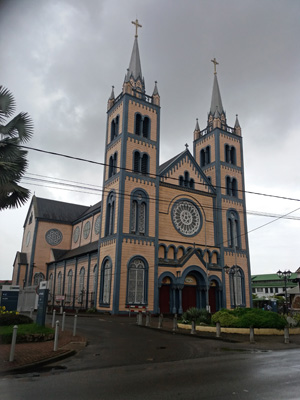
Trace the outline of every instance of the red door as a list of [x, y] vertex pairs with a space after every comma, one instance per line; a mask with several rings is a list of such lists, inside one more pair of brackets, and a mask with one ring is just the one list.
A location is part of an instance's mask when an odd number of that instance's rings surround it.
[[159, 292], [159, 301], [160, 313], [170, 313], [170, 285], [162, 285]]
[[211, 311], [211, 313], [215, 313], [217, 311], [216, 308], [216, 288], [217, 287], [213, 286], [209, 288], [209, 303]]
[[183, 311], [185, 311], [190, 308], [192, 307], [196, 307], [197, 304], [196, 299], [196, 286], [191, 286], [185, 285], [182, 291], [182, 307]]

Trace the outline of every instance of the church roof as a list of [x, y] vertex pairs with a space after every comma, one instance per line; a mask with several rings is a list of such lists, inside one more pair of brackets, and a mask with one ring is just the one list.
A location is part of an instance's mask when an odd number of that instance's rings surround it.
[[213, 115], [224, 112], [221, 98], [220, 91], [217, 78], [217, 74], [215, 72], [214, 77], [214, 79], [212, 95], [210, 111], [211, 114]]
[[96, 241], [86, 245], [70, 250], [52, 249], [53, 254], [55, 262], [61, 261], [63, 260], [72, 258], [94, 252], [98, 250], [98, 241]]
[[181, 157], [181, 155], [183, 155], [186, 151], [185, 149], [184, 151], [175, 156], [159, 166], [159, 175], [166, 169], [177, 159]]
[[88, 208], [81, 216], [80, 214], [80, 218], [83, 218], [89, 215], [90, 214], [92, 214], [96, 212], [101, 212], [102, 201], [99, 201], [99, 202], [89, 207]]
[[[78, 218], [87, 211], [91, 207], [81, 205], [52, 200], [33, 196], [32, 201], [35, 213], [36, 218], [62, 222], [67, 223], [71, 223]], [[32, 208], [30, 206], [29, 210]]]

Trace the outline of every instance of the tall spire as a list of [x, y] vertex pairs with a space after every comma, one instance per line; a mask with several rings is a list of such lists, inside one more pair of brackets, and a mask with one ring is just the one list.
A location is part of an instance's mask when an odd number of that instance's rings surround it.
[[222, 120], [222, 122], [226, 124], [226, 114], [223, 108], [220, 91], [217, 76], [216, 66], [220, 64], [214, 59], [210, 61], [214, 64], [214, 78], [212, 94], [210, 110], [209, 115], [209, 126], [215, 118], [216, 119]]
[[138, 43], [138, 28], [143, 26], [139, 24], [137, 18], [136, 21], [132, 21], [132, 24], [136, 25], [135, 26], [135, 36], [133, 48], [128, 69], [125, 78], [124, 83], [126, 83], [130, 82], [132, 87], [139, 90], [140, 91], [145, 92], [145, 88], [144, 81], [142, 74], [142, 73], [139, 50]]

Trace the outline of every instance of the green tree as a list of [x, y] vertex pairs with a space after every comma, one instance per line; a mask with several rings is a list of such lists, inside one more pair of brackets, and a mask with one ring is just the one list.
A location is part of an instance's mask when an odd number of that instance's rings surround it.
[[0, 210], [7, 208], [16, 208], [24, 204], [30, 198], [30, 191], [19, 185], [19, 183], [26, 170], [28, 165], [27, 157], [27, 151], [23, 150], [20, 146], [31, 138], [33, 131], [33, 124], [31, 119], [27, 113], [22, 112], [9, 121], [6, 120], [14, 114], [16, 108], [14, 98], [10, 91], [2, 86], [0, 86]]

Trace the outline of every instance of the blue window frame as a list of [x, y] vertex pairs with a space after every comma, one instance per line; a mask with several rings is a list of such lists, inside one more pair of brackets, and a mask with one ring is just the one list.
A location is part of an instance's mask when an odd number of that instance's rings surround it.
[[110, 259], [106, 257], [103, 261], [101, 270], [100, 291], [100, 299], [99, 304], [103, 306], [109, 306], [110, 302], [111, 292], [112, 268], [112, 263]]

